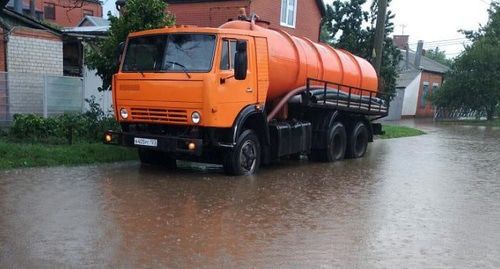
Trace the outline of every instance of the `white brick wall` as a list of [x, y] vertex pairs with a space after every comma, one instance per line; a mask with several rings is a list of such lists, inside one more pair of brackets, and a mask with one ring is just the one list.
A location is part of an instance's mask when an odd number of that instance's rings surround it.
[[61, 41], [57, 41], [41, 39], [30, 37], [11, 35], [9, 38], [7, 48], [7, 69], [9, 73], [8, 77], [9, 99], [9, 109], [11, 114], [22, 113], [32, 113], [43, 114], [43, 89], [44, 81], [43, 76], [48, 75], [63, 76], [63, 45]]
[[29, 37], [10, 35], [7, 48], [7, 70], [10, 72], [20, 72], [58, 75], [63, 76], [63, 45], [61, 41], [57, 41], [40, 39]]

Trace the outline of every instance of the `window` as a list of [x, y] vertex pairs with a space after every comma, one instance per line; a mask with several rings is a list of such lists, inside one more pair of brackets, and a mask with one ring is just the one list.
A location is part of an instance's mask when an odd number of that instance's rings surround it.
[[222, 50], [220, 66], [220, 70], [229, 70], [234, 69], [234, 60], [236, 52], [236, 41], [234, 40], [223, 40]]
[[280, 22], [282, 26], [285, 26], [294, 28], [295, 26], [296, 21], [297, 5], [297, 1], [299, 0], [282, 0], [281, 7], [281, 17]]
[[122, 70], [126, 72], [206, 72], [211, 71], [213, 55], [215, 46], [215, 36], [203, 34], [171, 34], [169, 35], [145, 36], [130, 39], [127, 46], [127, 50]]
[[83, 11], [83, 15], [86, 16], [94, 16], [94, 14], [93, 10], [89, 10], [85, 9]]
[[433, 83], [432, 92], [433, 95], [439, 88], [439, 83]]
[[56, 8], [54, 3], [45, 3], [44, 6], [44, 17], [45, 19], [54, 20], [56, 19]]
[[420, 106], [423, 108], [425, 108], [427, 104], [427, 100], [429, 96], [430, 87], [429, 82], [423, 82], [423, 88], [421, 98]]

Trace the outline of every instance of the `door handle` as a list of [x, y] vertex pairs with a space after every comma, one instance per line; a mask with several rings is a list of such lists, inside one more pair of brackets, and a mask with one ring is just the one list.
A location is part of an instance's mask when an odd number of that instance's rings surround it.
[[253, 89], [252, 88], [248, 88], [247, 87], [246, 92], [249, 93], [253, 92]]

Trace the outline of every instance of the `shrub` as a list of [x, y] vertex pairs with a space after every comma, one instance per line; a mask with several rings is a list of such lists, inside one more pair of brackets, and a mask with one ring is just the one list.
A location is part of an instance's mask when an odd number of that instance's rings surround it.
[[18, 114], [14, 115], [13, 124], [9, 132], [10, 139], [32, 142], [41, 142], [57, 144], [64, 143], [72, 144], [75, 142], [96, 142], [100, 141], [104, 132], [108, 130], [115, 130], [119, 129], [119, 125], [114, 118], [106, 116], [99, 104], [95, 102], [95, 98], [85, 99], [89, 104], [89, 111], [85, 113], [69, 113], [47, 118], [32, 114], [22, 115]]

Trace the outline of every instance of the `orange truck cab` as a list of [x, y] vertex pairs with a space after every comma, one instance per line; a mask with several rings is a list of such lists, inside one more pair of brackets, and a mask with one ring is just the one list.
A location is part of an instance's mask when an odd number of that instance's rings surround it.
[[377, 89], [377, 75], [368, 62], [345, 51], [337, 50], [323, 44], [318, 44], [304, 38], [293, 37], [285, 32], [260, 26], [255, 20], [229, 22], [218, 28], [200, 28], [192, 26], [178, 26], [144, 31], [130, 34], [124, 48], [118, 73], [114, 75], [112, 89], [115, 115], [122, 128], [120, 132], [105, 132], [105, 143], [138, 148], [140, 160], [144, 163], [175, 167], [177, 159], [222, 164], [227, 174], [240, 175], [255, 173], [261, 164], [290, 155], [308, 154], [312, 160], [327, 161], [336, 161], [346, 157], [355, 158], [362, 157], [366, 151], [367, 144], [382, 127], [371, 120], [387, 115], [387, 108]]

